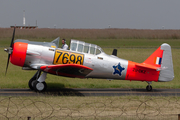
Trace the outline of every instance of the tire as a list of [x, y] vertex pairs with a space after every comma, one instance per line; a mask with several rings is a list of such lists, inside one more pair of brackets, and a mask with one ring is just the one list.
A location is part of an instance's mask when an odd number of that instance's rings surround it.
[[33, 87], [36, 92], [43, 92], [47, 89], [47, 85], [46, 82], [42, 82], [36, 81], [33, 83]]
[[28, 85], [31, 90], [35, 90], [34, 89], [33, 85], [36, 80], [34, 79], [30, 79]]
[[152, 86], [151, 85], [147, 85], [146, 90], [148, 91], [152, 91]]

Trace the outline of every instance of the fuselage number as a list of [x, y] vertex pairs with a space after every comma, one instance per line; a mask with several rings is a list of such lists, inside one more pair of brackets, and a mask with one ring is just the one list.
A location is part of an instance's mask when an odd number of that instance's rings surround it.
[[135, 68], [132, 69], [134, 70], [132, 71], [141, 73], [145, 74], [146, 72], [146, 70], [139, 69]]
[[60, 50], [56, 50], [53, 64], [81, 64], [82, 65], [83, 64], [84, 56], [83, 54], [74, 53]]

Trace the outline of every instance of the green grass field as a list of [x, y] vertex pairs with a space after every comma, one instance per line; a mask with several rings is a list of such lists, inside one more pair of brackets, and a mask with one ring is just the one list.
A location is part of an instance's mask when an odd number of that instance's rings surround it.
[[[153, 82], [152, 86], [154, 87], [152, 88], [180, 88], [179, 80], [180, 74], [179, 76], [180, 60], [180, 39], [93, 39], [89, 38], [87, 39], [83, 39], [83, 41], [95, 44], [103, 48], [104, 52], [108, 54], [112, 54], [113, 47], [118, 49], [118, 57], [140, 63], [142, 62], [156, 50], [162, 43], [166, 43], [170, 44], [172, 48], [172, 52], [174, 68], [175, 77], [173, 81], [169, 82], [165, 82], [157, 83]], [[129, 81], [119, 80], [114, 80], [110, 81], [102, 79], [81, 79], [75, 78], [61, 77], [48, 74], [46, 81], [48, 86], [48, 88], [145, 88], [147, 84], [146, 82]], [[0, 68], [0, 79], [1, 81], [0, 88], [28, 88], [28, 83], [29, 79], [33, 76], [36, 71], [26, 71], [21, 69], [20, 67], [12, 65], [10, 62], [8, 70], [6, 77], [5, 72], [8, 54], [3, 50], [4, 48], [9, 46], [10, 42], [9, 38], [2, 39], [1, 37], [0, 42], [0, 53], [1, 57]], [[35, 41], [52, 41], [49, 39], [32, 39]]]

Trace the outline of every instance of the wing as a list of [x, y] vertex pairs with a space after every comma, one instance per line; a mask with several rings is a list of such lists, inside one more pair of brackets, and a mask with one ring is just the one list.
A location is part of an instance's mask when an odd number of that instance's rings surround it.
[[60, 64], [58, 65], [53, 65], [41, 66], [40, 69], [51, 74], [62, 76], [70, 77], [85, 78], [85, 76], [91, 72], [92, 71], [94, 70], [90, 68], [82, 65], [74, 64]]

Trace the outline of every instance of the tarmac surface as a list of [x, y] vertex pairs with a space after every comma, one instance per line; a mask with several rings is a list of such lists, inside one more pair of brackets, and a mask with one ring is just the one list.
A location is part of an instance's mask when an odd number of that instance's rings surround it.
[[180, 96], [180, 89], [154, 89], [150, 92], [145, 89], [123, 89], [119, 88], [103, 89], [96, 89], [90, 88], [92, 89], [82, 88], [71, 88], [73, 89], [67, 88], [63, 88], [61, 89], [47, 89], [46, 92], [41, 92], [43, 93], [36, 92], [29, 89], [0, 89], [0, 96], [127, 96], [131, 95], [146, 96]]

